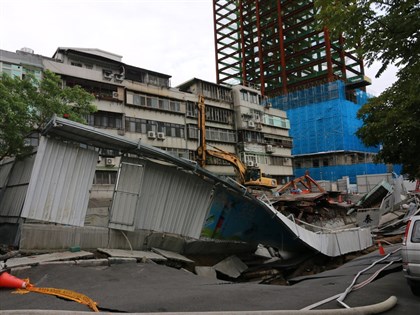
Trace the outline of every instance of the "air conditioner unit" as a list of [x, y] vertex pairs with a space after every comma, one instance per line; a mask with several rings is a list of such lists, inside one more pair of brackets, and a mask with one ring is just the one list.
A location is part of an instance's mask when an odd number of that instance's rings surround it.
[[163, 132], [158, 132], [157, 134], [157, 138], [160, 140], [165, 140], [165, 133]]
[[119, 95], [118, 92], [113, 91], [112, 93], [112, 97], [116, 99], [118, 99]]
[[262, 130], [262, 124], [261, 123], [257, 123], [256, 125], [256, 129], [258, 130]]
[[248, 123], [248, 127], [251, 128], [255, 128], [255, 122], [251, 120], [249, 120]]
[[105, 161], [105, 165], [108, 166], [115, 166], [115, 159], [113, 158], [106, 158]]
[[154, 131], [148, 131], [147, 133], [147, 137], [150, 139], [155, 139], [156, 137], [156, 132]]
[[272, 145], [266, 145], [266, 152], [269, 153], [273, 153], [274, 151], [274, 149]]
[[254, 166], [254, 162], [252, 161], [248, 161], [247, 164], [247, 166], [252, 167]]
[[271, 108], [272, 107], [272, 103], [268, 102], [267, 102], [265, 106], [267, 108]]

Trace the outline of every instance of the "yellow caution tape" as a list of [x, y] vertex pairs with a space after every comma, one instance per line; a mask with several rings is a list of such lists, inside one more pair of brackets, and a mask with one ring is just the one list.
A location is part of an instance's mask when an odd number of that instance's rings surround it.
[[44, 294], [54, 295], [60, 297], [80, 303], [86, 305], [91, 308], [95, 312], [99, 312], [97, 307], [97, 303], [87, 296], [83, 294], [71, 290], [63, 289], [51, 288], [41, 287], [41, 288], [33, 286], [29, 281], [29, 279], [25, 279], [26, 284], [26, 288], [22, 289], [18, 289], [13, 293], [22, 294], [26, 294], [30, 292], [34, 292]]

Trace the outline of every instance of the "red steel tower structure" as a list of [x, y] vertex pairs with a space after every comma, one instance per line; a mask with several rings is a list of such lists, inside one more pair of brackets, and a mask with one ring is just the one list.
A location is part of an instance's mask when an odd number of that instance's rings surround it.
[[343, 47], [344, 41], [343, 36], [336, 39], [331, 38], [328, 29], [318, 27], [315, 18], [315, 8], [313, 0], [213, 0], [215, 48], [217, 80], [217, 84], [251, 84], [259, 86], [263, 95], [274, 96], [337, 80], [344, 80], [347, 89], [362, 88], [371, 83], [364, 74], [363, 60], [353, 52], [346, 51]]

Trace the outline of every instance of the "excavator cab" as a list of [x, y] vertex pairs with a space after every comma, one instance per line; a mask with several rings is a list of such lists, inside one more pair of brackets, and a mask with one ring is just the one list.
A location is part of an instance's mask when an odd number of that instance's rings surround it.
[[247, 182], [252, 181], [256, 181], [260, 179], [261, 177], [261, 172], [260, 168], [254, 167], [250, 168], [249, 166], [246, 170], [245, 175], [245, 181]]
[[261, 169], [257, 167], [251, 167], [253, 168], [248, 167], [246, 170], [244, 178], [245, 180], [244, 185], [250, 187], [248, 186], [253, 186], [257, 188], [272, 189], [277, 187], [277, 183], [276, 179], [265, 177], [263, 177], [261, 173]]

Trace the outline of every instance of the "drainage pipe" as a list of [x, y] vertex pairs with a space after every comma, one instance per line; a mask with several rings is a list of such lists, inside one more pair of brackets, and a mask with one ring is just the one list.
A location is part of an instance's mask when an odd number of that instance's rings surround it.
[[[379, 314], [388, 311], [396, 305], [397, 299], [394, 295], [384, 301], [376, 304], [352, 308], [319, 310], [275, 310], [253, 311], [230, 311], [208, 312], [168, 312], [160, 313], [156, 312], [150, 313], [124, 313], [128, 315], [281, 315], [285, 314], [296, 315], [345, 315], [356, 314], [354, 315], [371, 314]], [[85, 315], [89, 312], [71, 311], [43, 310], [13, 310], [7, 311], [0, 311], [0, 315], [19, 315], [34, 314], [57, 315]], [[95, 314], [109, 315], [109, 312], [100, 312]]]
[[[356, 290], [364, 286], [372, 281], [380, 273], [374, 273], [374, 276], [372, 276], [368, 279], [359, 284], [355, 284], [359, 276], [364, 272], [370, 269], [380, 262], [386, 259], [395, 253], [402, 249], [400, 247], [395, 250], [391, 252], [387, 255], [378, 260], [374, 261], [371, 265], [364, 269], [359, 272], [354, 278], [351, 284], [344, 292], [330, 297], [323, 300], [310, 305], [301, 310], [311, 310], [322, 305], [332, 301], [336, 300], [344, 307], [348, 308], [348, 306], [343, 302], [345, 298], [352, 290]], [[384, 269], [394, 262], [394, 261], [387, 265], [383, 269]]]

